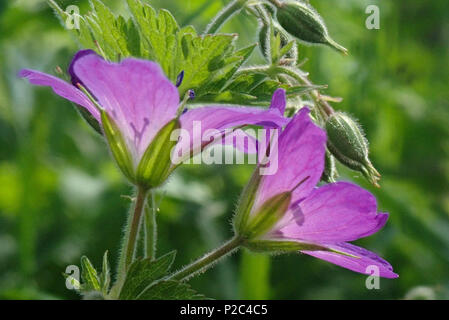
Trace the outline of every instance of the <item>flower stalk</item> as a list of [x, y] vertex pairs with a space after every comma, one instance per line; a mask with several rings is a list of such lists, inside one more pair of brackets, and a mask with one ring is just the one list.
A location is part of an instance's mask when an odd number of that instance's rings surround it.
[[248, 1], [249, 0], [235, 0], [230, 3], [230, 4], [217, 14], [210, 24], [206, 27], [204, 34], [213, 34], [217, 32], [224, 23], [234, 15], [244, 8], [244, 7]]
[[236, 236], [225, 243], [221, 246], [215, 249], [207, 254], [201, 258], [186, 266], [180, 270], [169, 276], [167, 280], [175, 280], [184, 281], [194, 276], [204, 272], [213, 266], [217, 262], [221, 259], [230, 254], [236, 251], [244, 242], [244, 237]]
[[150, 258], [154, 260], [156, 256], [157, 232], [157, 227], [156, 216], [157, 210], [155, 198], [155, 192], [150, 190], [151, 200], [151, 206], [147, 205], [145, 208], [144, 223], [145, 239], [144, 243], [145, 247], [145, 258]]
[[134, 258], [137, 241], [137, 237], [139, 229], [143, 211], [145, 207], [146, 198], [148, 190], [139, 186], [137, 189], [137, 195], [136, 195], [134, 208], [128, 219], [128, 223], [126, 229], [122, 247], [122, 252], [119, 263], [118, 272], [118, 283], [121, 283], [125, 279], [126, 273]]

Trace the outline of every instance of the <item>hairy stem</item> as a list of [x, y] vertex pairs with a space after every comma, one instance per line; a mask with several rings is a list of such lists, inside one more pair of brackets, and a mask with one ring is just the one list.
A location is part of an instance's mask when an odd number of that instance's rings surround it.
[[144, 226], [145, 236], [145, 257], [154, 260], [156, 255], [157, 233], [157, 229], [156, 214], [157, 210], [155, 198], [155, 193], [153, 189], [151, 192], [151, 208], [149, 205], [145, 206]]
[[137, 246], [138, 237], [137, 237], [144, 207], [145, 207], [146, 197], [148, 190], [142, 187], [138, 187], [134, 206], [132, 211], [129, 213], [122, 242], [121, 252], [118, 265], [117, 279], [114, 285], [111, 289], [110, 294], [111, 297], [117, 298], [123, 284], [125, 280], [127, 271], [134, 258], [136, 246]]
[[283, 4], [281, 1], [277, 0], [268, 0], [268, 1], [278, 8], [282, 8]]
[[133, 213], [133, 217], [131, 222], [129, 236], [127, 240], [125, 255], [125, 269], [127, 270], [131, 264], [134, 258], [137, 241], [137, 237], [139, 229], [143, 211], [145, 204], [147, 191], [140, 187], [138, 187], [136, 200], [134, 209]]
[[235, 14], [239, 12], [245, 6], [248, 1], [249, 0], [234, 0], [227, 6], [215, 16], [211, 23], [207, 26], [205, 32], [204, 30], [204, 34], [212, 34], [216, 33], [225, 22]]
[[186, 266], [180, 270], [168, 277], [168, 279], [173, 280], [180, 280], [178, 281], [186, 280], [200, 273], [204, 272], [211, 267], [218, 261], [222, 258], [230, 254], [239, 248], [243, 242], [243, 238], [236, 236], [225, 243], [221, 246], [214, 250], [210, 252], [201, 258]]
[[132, 211], [129, 215], [124, 237], [122, 244], [122, 251], [119, 263], [118, 270], [118, 281], [119, 283], [124, 280], [127, 271], [130, 264], [131, 264], [134, 257], [137, 241], [137, 237], [141, 219], [143, 210], [145, 203], [147, 190], [138, 186], [134, 207]]
[[[319, 111], [323, 114], [324, 118], [325, 119], [333, 113], [334, 113], [334, 111], [332, 107], [326, 101], [322, 99], [320, 95], [319, 90], [312, 90], [312, 97], [314, 100]], [[303, 83], [306, 85], [312, 86], [313, 85], [308, 79], [306, 75], [303, 75], [292, 70], [287, 68], [281, 67], [279, 67], [283, 73], [284, 73], [298, 81], [298, 82]]]

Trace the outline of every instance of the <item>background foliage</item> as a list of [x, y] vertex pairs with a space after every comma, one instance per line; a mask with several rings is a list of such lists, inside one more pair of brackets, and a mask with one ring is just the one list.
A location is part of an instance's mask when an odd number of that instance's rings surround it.
[[[336, 108], [349, 112], [361, 120], [371, 144], [371, 159], [382, 174], [381, 189], [376, 190], [353, 172], [342, 170], [344, 179], [353, 180], [377, 194], [381, 210], [390, 212], [390, 219], [383, 232], [357, 242], [379, 253], [392, 263], [401, 278], [394, 280], [381, 280], [381, 290], [365, 289], [365, 277], [309, 257], [296, 255], [270, 257], [239, 253], [203, 276], [192, 280], [192, 286], [200, 292], [216, 298], [331, 299], [341, 298], [398, 299], [417, 297], [449, 298], [449, 96], [449, 4], [446, 0], [420, 1], [311, 0], [323, 17], [334, 39], [349, 49], [351, 55], [344, 57], [325, 47], [301, 47], [300, 56], [310, 59], [305, 66], [315, 84], [329, 84], [328, 94], [345, 98]], [[76, 294], [66, 289], [62, 274], [68, 264], [79, 264], [80, 255], [86, 254], [99, 267], [105, 250], [110, 250], [112, 263], [116, 261], [121, 230], [129, 204], [127, 197], [131, 191], [110, 159], [105, 145], [68, 103], [47, 89], [35, 88], [16, 77], [17, 70], [26, 66], [51, 73], [57, 65], [65, 69], [77, 47], [43, 0], [0, 1], [0, 299], [77, 298]], [[179, 169], [160, 193], [159, 236], [159, 254], [168, 253], [173, 247], [178, 250], [175, 268], [213, 248], [231, 235], [229, 222], [236, 200], [252, 169], [247, 165], [197, 166], [189, 165]], [[200, 31], [227, 1], [223, 0], [204, 0], [164, 1], [150, 1], [155, 8], [168, 8], [181, 25], [193, 24]], [[256, 41], [256, 20], [242, 12], [226, 24], [222, 31], [239, 34], [238, 47], [242, 48]], [[365, 7], [376, 3], [381, 9], [381, 30], [365, 29]], [[74, 3], [80, 7], [82, 13], [89, 9], [87, 1], [58, 1], [62, 8]], [[118, 13], [125, 12], [125, 1], [104, 1]], [[260, 63], [263, 57], [255, 50], [248, 63]]]

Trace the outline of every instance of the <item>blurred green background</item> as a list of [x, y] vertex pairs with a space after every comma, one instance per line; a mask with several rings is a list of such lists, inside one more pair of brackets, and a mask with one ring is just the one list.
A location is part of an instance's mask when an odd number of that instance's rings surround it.
[[[195, 289], [213, 298], [332, 299], [364, 299], [449, 298], [449, 14], [448, 0], [419, 1], [310, 0], [325, 20], [334, 39], [350, 49], [350, 56], [344, 57], [325, 47], [303, 47], [299, 55], [310, 60], [305, 66], [316, 84], [329, 84], [328, 94], [343, 97], [344, 101], [334, 107], [349, 112], [361, 120], [370, 142], [372, 161], [382, 174], [381, 189], [376, 190], [355, 173], [341, 169], [342, 179], [353, 180], [375, 193], [381, 210], [390, 212], [390, 220], [381, 232], [356, 243], [379, 253], [393, 265], [400, 278], [393, 280], [380, 279], [380, 290], [368, 290], [365, 286], [366, 277], [307, 256], [293, 255], [269, 257], [240, 252], [206, 274], [190, 281]], [[66, 289], [62, 274], [68, 265], [77, 264], [84, 253], [99, 267], [104, 250], [110, 250], [112, 261], [116, 262], [122, 228], [130, 202], [125, 196], [132, 192], [112, 162], [101, 138], [88, 127], [68, 102], [56, 96], [48, 88], [37, 88], [16, 77], [17, 70], [26, 67], [52, 73], [57, 65], [65, 68], [79, 47], [63, 28], [43, 0], [0, 1], [0, 299], [79, 298], [75, 293]], [[159, 237], [159, 254], [178, 249], [177, 268], [231, 237], [230, 220], [235, 203], [252, 170], [250, 165], [222, 166], [183, 166], [160, 192]], [[170, 10], [181, 25], [190, 24], [201, 30], [227, 1], [221, 0], [148, 1], [155, 7], [164, 7]], [[222, 31], [240, 33], [240, 45], [256, 41], [256, 20], [242, 12], [226, 24]], [[380, 30], [367, 30], [365, 8], [370, 4], [378, 4], [381, 16]], [[117, 13], [126, 13], [125, 1], [104, 0]], [[83, 13], [89, 9], [87, 1], [57, 1], [63, 8], [72, 4], [78, 5]], [[251, 63], [262, 62], [260, 54], [255, 51]]]

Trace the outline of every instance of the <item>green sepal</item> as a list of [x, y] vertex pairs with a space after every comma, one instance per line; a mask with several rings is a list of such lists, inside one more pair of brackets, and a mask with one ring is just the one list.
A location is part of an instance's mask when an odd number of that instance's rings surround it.
[[100, 281], [96, 270], [93, 266], [89, 259], [85, 256], [81, 256], [81, 265], [82, 271], [81, 275], [82, 279], [82, 291], [100, 291], [101, 289]]
[[256, 168], [250, 180], [243, 191], [238, 203], [237, 206], [236, 212], [233, 219], [233, 224], [234, 230], [237, 234], [241, 234], [244, 229], [250, 215], [256, 196], [259, 185], [262, 177], [259, 172], [259, 168]]
[[103, 131], [102, 131], [100, 123], [96, 120], [88, 110], [83, 107], [77, 106], [79, 105], [74, 104], [75, 107], [78, 112], [81, 116], [91, 128], [93, 128], [95, 132], [100, 133], [98, 134], [103, 135]]
[[120, 169], [123, 173], [130, 181], [134, 182], [135, 178], [134, 173], [134, 167], [132, 157], [124, 138], [121, 132], [113, 119], [103, 110], [101, 112], [101, 117], [103, 129], [104, 134], [107, 140], [112, 154], [116, 162]]
[[282, 253], [297, 252], [302, 250], [313, 251], [319, 250], [320, 251], [330, 251], [327, 248], [319, 245], [309, 243], [293, 241], [283, 240], [277, 240], [254, 240], [246, 242], [244, 246], [250, 250], [255, 252], [266, 253]]
[[173, 152], [174, 148], [178, 141], [174, 141], [170, 138], [173, 131], [180, 128], [180, 124], [179, 119], [176, 118], [171, 121], [162, 128], [157, 134], [146, 150], [137, 168], [136, 180], [138, 184], [146, 188], [154, 188], [160, 186], [168, 177], [171, 172], [172, 165], [171, 154]]
[[268, 200], [255, 212], [250, 215], [246, 224], [242, 229], [241, 234], [244, 237], [249, 240], [256, 239], [256, 238], [265, 234], [273, 227], [285, 213], [290, 205], [291, 197], [291, 192], [285, 192], [274, 196]]

